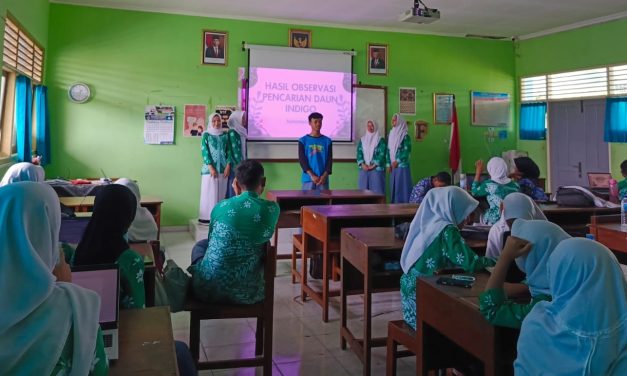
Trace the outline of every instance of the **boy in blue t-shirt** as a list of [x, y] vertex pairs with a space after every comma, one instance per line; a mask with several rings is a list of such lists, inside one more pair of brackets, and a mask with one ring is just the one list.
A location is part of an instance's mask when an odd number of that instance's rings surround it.
[[310, 114], [308, 118], [311, 129], [311, 133], [299, 139], [299, 160], [302, 171], [302, 190], [329, 190], [329, 185], [328, 177], [332, 172], [332, 141], [329, 137], [325, 136], [320, 133], [323, 117], [320, 113], [315, 112]]

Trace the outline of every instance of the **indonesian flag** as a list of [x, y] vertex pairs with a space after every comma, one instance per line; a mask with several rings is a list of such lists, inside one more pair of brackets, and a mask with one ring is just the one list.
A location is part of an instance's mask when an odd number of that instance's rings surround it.
[[451, 134], [449, 148], [449, 165], [454, 175], [458, 175], [459, 171], [458, 171], [461, 167], [461, 154], [460, 145], [459, 130], [457, 113], [455, 103], [453, 103], [453, 108], [451, 128]]

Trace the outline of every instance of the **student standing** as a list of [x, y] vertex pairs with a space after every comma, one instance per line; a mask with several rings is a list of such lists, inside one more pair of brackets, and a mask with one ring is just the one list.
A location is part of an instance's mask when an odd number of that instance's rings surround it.
[[402, 251], [400, 263], [404, 273], [401, 278], [401, 301], [404, 320], [415, 329], [416, 325], [416, 277], [432, 275], [439, 269], [454, 267], [460, 267], [469, 272], [475, 272], [495, 264], [492, 260], [477, 256], [466, 244], [461, 236], [459, 228], [478, 205], [478, 201], [474, 199], [460, 187], [450, 186], [429, 191], [412, 222]]
[[390, 180], [391, 198], [391, 203], [405, 203], [409, 202], [410, 193], [412, 186], [412, 182], [409, 161], [411, 150], [411, 143], [409, 135], [407, 133], [407, 124], [405, 120], [401, 115], [397, 113], [392, 117], [392, 129], [389, 135], [388, 144], [391, 168]]
[[370, 190], [377, 193], [385, 194], [385, 170], [390, 167], [389, 160], [389, 154], [385, 140], [380, 134], [373, 120], [367, 120], [367, 132], [361, 138], [357, 148], [357, 163], [360, 169], [358, 180], [358, 187], [362, 190]]
[[428, 191], [429, 191], [433, 188], [436, 188], [448, 186], [451, 184], [451, 177], [449, 173], [442, 171], [433, 176], [428, 177], [421, 180], [413, 187], [409, 200], [410, 203], [415, 203], [420, 204], [424, 199]]
[[125, 178], [121, 178], [114, 183], [120, 185], [127, 187], [134, 195], [136, 199], [136, 213], [133, 221], [127, 232], [127, 237], [130, 242], [142, 242], [154, 240], [157, 240], [158, 228], [155, 220], [153, 216], [147, 208], [141, 206], [141, 194], [138, 185], [132, 180]]
[[211, 118], [211, 125], [203, 134], [201, 142], [201, 149], [203, 161], [203, 166], [201, 172], [201, 186], [200, 199], [199, 222], [204, 223], [209, 223], [211, 212], [214, 206], [226, 196], [228, 178], [231, 168], [231, 160], [228, 134], [223, 132], [222, 127], [222, 119], [220, 114], [214, 113]]
[[228, 176], [226, 199], [235, 196], [235, 194], [232, 187], [235, 174], [234, 171], [241, 161], [246, 159], [246, 146], [247, 133], [245, 112], [241, 111], [234, 111], [230, 116], [227, 122], [229, 128], [228, 135], [231, 159], [231, 167], [229, 177]]
[[[514, 328], [520, 328], [522, 322], [525, 317], [538, 302], [551, 300], [547, 270], [548, 259], [558, 244], [562, 241], [571, 237], [558, 226], [545, 220], [533, 220], [517, 219], [512, 226], [512, 235], [508, 239], [486, 285], [485, 290], [480, 296], [480, 309], [485, 318], [492, 324]], [[504, 288], [506, 276], [510, 266], [513, 261], [526, 276], [525, 283], [531, 296], [531, 302], [526, 304], [518, 303], [508, 299]]]
[[332, 172], [332, 140], [328, 137], [321, 134], [323, 115], [319, 113], [315, 112], [309, 115], [308, 119], [311, 130], [310, 134], [306, 135], [299, 139], [299, 162], [303, 172], [301, 180], [303, 190], [329, 190], [329, 176]]
[[624, 275], [616, 258], [608, 248], [597, 242], [582, 238], [573, 238], [562, 241], [553, 252], [548, 261], [548, 280], [552, 301], [541, 302], [535, 305], [522, 324], [517, 347], [517, 358], [514, 365], [516, 375], [560, 374], [565, 375], [627, 375], [627, 286]]
[[126, 234], [134, 219], [137, 205], [134, 194], [125, 186], [114, 184], [104, 186], [97, 192], [94, 202], [93, 213], [82, 238], [76, 249], [73, 265], [119, 264], [120, 273], [120, 302], [122, 308], [145, 308], [144, 271], [144, 260], [137, 252], [131, 249], [126, 238]]
[[492, 157], [488, 163], [487, 168], [490, 178], [480, 184], [480, 180], [484, 165], [482, 160], [478, 160], [475, 164], [476, 168], [476, 172], [474, 180], [472, 184], [471, 191], [472, 195], [476, 197], [486, 197], [489, 205], [489, 209], [483, 215], [484, 222], [490, 225], [497, 223], [500, 218], [500, 208], [502, 200], [509, 194], [514, 192], [518, 192], [519, 188], [518, 184], [508, 177], [508, 171], [506, 162], [501, 157]]
[[0, 306], [2, 310], [0, 317], [0, 375], [108, 375], [108, 365], [99, 323], [100, 297], [94, 292], [80, 287], [71, 283], [71, 273], [59, 251], [58, 236], [61, 223], [60, 201], [53, 189], [47, 185], [30, 182], [20, 182], [0, 188], [0, 292]]

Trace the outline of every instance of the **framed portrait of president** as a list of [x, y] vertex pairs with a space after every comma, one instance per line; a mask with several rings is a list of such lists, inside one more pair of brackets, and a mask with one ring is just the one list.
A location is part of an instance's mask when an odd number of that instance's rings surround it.
[[370, 43], [368, 46], [367, 72], [371, 75], [387, 75], [388, 71], [388, 44], [374, 44]]
[[228, 33], [223, 31], [203, 30], [203, 37], [202, 63], [210, 65], [220, 65], [225, 66], [227, 65]]

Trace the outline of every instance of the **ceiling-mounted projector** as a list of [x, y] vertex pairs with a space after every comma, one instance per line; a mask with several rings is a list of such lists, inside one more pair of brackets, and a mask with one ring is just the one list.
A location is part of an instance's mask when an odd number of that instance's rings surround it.
[[429, 8], [420, 0], [414, 0], [414, 6], [399, 16], [399, 21], [405, 22], [409, 22], [421, 24], [426, 24], [434, 22], [440, 19], [440, 13], [438, 9]]

